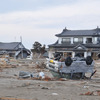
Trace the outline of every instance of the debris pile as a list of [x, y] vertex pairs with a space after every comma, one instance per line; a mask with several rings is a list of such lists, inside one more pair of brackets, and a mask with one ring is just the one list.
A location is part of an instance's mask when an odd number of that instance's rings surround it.
[[16, 65], [15, 64], [11, 64], [10, 61], [7, 60], [7, 59], [4, 59], [0, 60], [0, 67], [1, 69], [6, 68], [16, 68]]
[[36, 68], [41, 69], [42, 69], [46, 68], [46, 64], [44, 62], [38, 63], [40, 62], [36, 62]]
[[29, 72], [20, 71], [19, 74], [19, 78], [27, 78], [34, 77], [32, 76], [34, 75]]
[[96, 96], [100, 96], [100, 90], [95, 90], [97, 91], [90, 91], [92, 92], [89, 91], [85, 93], [79, 94], [81, 95], [85, 95], [90, 96], [91, 95]]
[[38, 100], [36, 99], [25, 99], [13, 98], [1, 97], [0, 96], [0, 100]]

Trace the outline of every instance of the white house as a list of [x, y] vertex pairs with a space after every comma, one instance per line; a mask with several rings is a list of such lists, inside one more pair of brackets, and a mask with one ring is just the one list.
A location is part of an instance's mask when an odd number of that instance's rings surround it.
[[95, 60], [98, 56], [100, 57], [100, 53], [99, 55], [100, 52], [100, 28], [97, 27], [96, 29], [88, 30], [69, 30], [65, 28], [60, 34], [56, 34], [57, 38], [58, 36], [58, 41], [57, 39], [56, 43], [49, 45], [49, 58], [53, 58], [54, 54], [54, 53], [58, 52], [62, 53], [64, 57], [66, 57], [70, 55], [71, 57], [75, 57], [75, 55], [80, 55], [84, 57], [90, 56], [94, 57]]

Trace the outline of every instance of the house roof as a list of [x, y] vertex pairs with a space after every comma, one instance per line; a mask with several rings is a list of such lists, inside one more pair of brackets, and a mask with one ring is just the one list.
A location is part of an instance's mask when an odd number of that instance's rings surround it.
[[56, 34], [57, 37], [64, 37], [68, 36], [66, 37], [71, 36], [98, 36], [100, 32], [100, 28], [97, 27], [96, 29], [88, 30], [69, 30], [65, 28], [66, 29], [62, 29], [64, 30], [59, 34]]
[[80, 44], [77, 45], [77, 46], [73, 48], [74, 52], [76, 50], [82, 51], [80, 50], [87, 50], [87, 49], [84, 45]]
[[[86, 49], [91, 48], [100, 49], [100, 42], [97, 43], [99, 44], [86, 43], [88, 44], [78, 43], [71, 44], [69, 43], [63, 43], [59, 44], [58, 41], [58, 39], [54, 44], [48, 45], [50, 48], [60, 48], [58, 49], [62, 48], [66, 48], [71, 49], [73, 48], [73, 50], [79, 50], [77, 49], [82, 50], [88, 50]], [[96, 27], [98, 28], [91, 30], [69, 30], [65, 28], [62, 32], [62, 33], [55, 35], [58, 37], [63, 37], [74, 36], [72, 37], [77, 36], [99, 36], [100, 34], [100, 28]]]
[[31, 51], [25, 48], [20, 49], [22, 48], [20, 48], [19, 51], [18, 50], [15, 54], [16, 58], [21, 52], [26, 51], [26, 52], [29, 56], [31, 53]]
[[80, 43], [82, 44], [78, 43], [74, 44], [65, 43], [61, 44], [58, 44], [56, 41], [56, 43], [49, 45], [49, 47], [58, 48], [74, 48], [78, 46], [80, 46], [85, 49], [88, 48], [100, 48], [100, 44], [91, 44], [93, 43], [85, 44]]
[[17, 42], [5, 43], [0, 42], [0, 50], [17, 50], [19, 48], [17, 48], [21, 43], [22, 42]]

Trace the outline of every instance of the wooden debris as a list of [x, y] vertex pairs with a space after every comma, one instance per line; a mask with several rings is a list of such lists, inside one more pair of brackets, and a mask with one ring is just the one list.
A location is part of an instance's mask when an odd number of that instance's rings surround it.
[[85, 93], [79, 94], [81, 95], [85, 95], [90, 96], [91, 95], [96, 96], [100, 96], [100, 90], [95, 90], [97, 91], [93, 91], [91, 92], [89, 91]]
[[59, 81], [67, 81], [67, 79], [65, 78], [60, 78]]
[[10, 98], [4, 97], [0, 97], [0, 100], [33, 100], [31, 99], [26, 99], [14, 98]]
[[40, 89], [50, 89], [47, 87], [43, 87]]
[[53, 79], [47, 76], [45, 76], [44, 81], [51, 81]]

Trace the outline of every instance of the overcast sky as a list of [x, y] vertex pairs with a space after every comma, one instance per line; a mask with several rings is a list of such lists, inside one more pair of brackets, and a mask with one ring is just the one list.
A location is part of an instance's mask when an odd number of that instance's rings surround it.
[[71, 30], [90, 29], [95, 29], [98, 25], [100, 28], [100, 0], [0, 0], [0, 42], [19, 42], [20, 40], [20, 36], [22, 36], [22, 41], [25, 47], [30, 49], [32, 48], [32, 44], [36, 41], [40, 42], [41, 44], [45, 44], [47, 45], [56, 42], [57, 38], [55, 35], [56, 34], [61, 33], [64, 28], [66, 27]]

